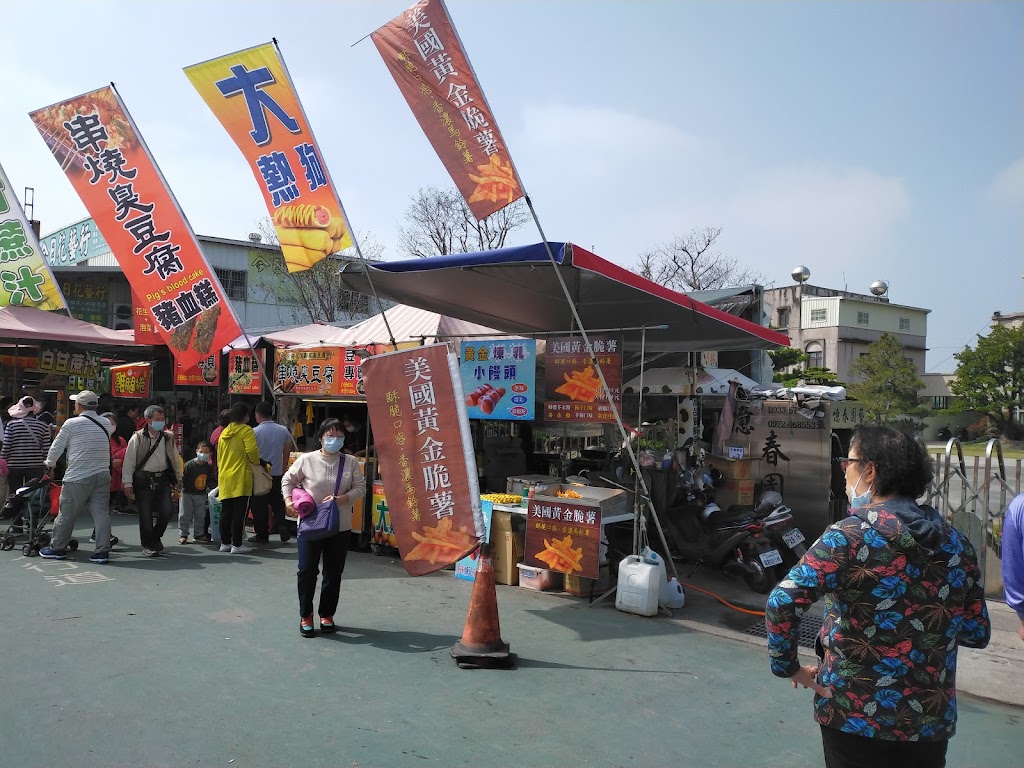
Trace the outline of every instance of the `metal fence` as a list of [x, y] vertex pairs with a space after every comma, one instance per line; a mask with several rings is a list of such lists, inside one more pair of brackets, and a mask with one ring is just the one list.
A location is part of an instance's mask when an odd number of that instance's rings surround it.
[[1024, 461], [1017, 459], [1009, 463], [1004, 460], [1000, 443], [994, 439], [988, 442], [984, 456], [965, 457], [959, 440], [953, 438], [948, 441], [943, 452], [932, 454], [935, 464], [934, 478], [926, 499], [927, 503], [937, 508], [947, 521], [967, 536], [978, 551], [980, 569], [984, 576], [987, 597], [1003, 599], [1003, 587], [1001, 573], [1002, 553], [1001, 546], [1003, 517], [1008, 504], [1022, 489], [1022, 472]]

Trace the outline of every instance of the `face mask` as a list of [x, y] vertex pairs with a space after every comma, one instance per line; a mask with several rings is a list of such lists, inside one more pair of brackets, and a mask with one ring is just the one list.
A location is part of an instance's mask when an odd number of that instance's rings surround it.
[[341, 449], [343, 445], [343, 438], [335, 436], [331, 437], [325, 437], [323, 440], [323, 448], [328, 453], [338, 453]]
[[355, 427], [350, 425], [350, 426], [345, 427], [345, 430], [350, 433], [352, 433], [357, 430], [356, 429]]
[[151, 424], [153, 430], [158, 432], [163, 430], [165, 426], [165, 421], [159, 421], [153, 420]]
[[850, 503], [851, 509], [862, 507], [870, 504], [872, 495], [870, 488], [860, 495], [855, 495], [858, 487], [862, 478], [859, 477], [856, 484], [852, 489], [848, 488], [847, 490]]
[[209, 459], [209, 454], [205, 453], [196, 453], [196, 459], [200, 462], [207, 462]]

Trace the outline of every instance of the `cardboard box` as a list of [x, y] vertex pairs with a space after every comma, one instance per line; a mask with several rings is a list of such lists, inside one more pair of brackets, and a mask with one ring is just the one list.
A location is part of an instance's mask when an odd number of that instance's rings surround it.
[[606, 564], [600, 567], [600, 578], [596, 580], [576, 575], [566, 574], [564, 578], [564, 591], [569, 594], [582, 597], [598, 597], [610, 588], [610, 569]]
[[525, 588], [538, 591], [548, 591], [562, 589], [562, 574], [551, 570], [537, 568], [520, 563], [517, 567], [519, 571], [519, 585]]
[[[520, 574], [517, 565], [522, 561], [525, 550], [525, 533], [498, 530], [495, 525], [495, 519], [492, 518], [491, 540], [492, 546], [492, 559], [496, 584], [515, 585], [519, 584]], [[494, 511], [495, 517], [501, 513]]]
[[751, 480], [754, 476], [754, 462], [760, 462], [759, 458], [746, 457], [739, 459], [732, 459], [722, 456], [710, 455], [706, 457], [705, 462], [708, 466], [717, 468], [726, 480]]
[[715, 488], [715, 501], [723, 510], [727, 510], [730, 506], [739, 505], [749, 506], [754, 504], [754, 481], [750, 479], [724, 479]]

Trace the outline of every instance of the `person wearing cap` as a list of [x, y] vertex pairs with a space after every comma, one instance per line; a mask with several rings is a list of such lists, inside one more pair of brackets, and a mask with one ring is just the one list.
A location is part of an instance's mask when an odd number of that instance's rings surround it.
[[50, 428], [36, 418], [42, 409], [42, 403], [29, 396], [24, 396], [7, 410], [11, 420], [6, 423], [0, 456], [7, 461], [9, 471], [8, 484], [12, 492], [45, 474], [45, 459], [51, 443], [51, 435]]
[[99, 564], [108, 563], [111, 544], [111, 528], [109, 508], [109, 489], [111, 481], [111, 460], [110, 437], [114, 430], [109, 420], [95, 413], [100, 399], [94, 391], [85, 390], [69, 398], [74, 402], [75, 416], [66, 420], [50, 447], [45, 463], [51, 471], [66, 451], [66, 469], [61, 490], [58, 515], [55, 521], [49, 546], [44, 546], [39, 553], [44, 559], [65, 560], [76, 519], [86, 507], [92, 516], [96, 531], [94, 552], [90, 557], [90, 562]]

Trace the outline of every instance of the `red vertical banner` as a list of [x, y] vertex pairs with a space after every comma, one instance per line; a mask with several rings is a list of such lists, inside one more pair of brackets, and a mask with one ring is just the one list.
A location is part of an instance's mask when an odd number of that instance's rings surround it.
[[472, 552], [485, 534], [475, 463], [456, 360], [443, 343], [371, 357], [362, 363], [369, 415], [373, 430], [389, 513], [404, 567], [411, 576], [418, 576], [440, 570]]
[[521, 184], [506, 145], [449, 15], [443, 0], [421, 0], [372, 34], [372, 39], [422, 129], [476, 218], [483, 219], [524, 196]]

